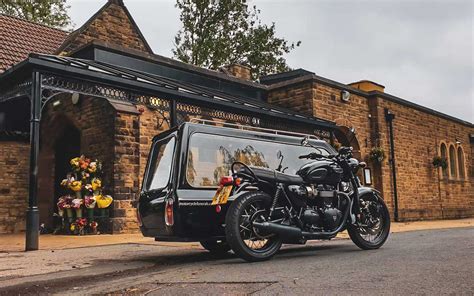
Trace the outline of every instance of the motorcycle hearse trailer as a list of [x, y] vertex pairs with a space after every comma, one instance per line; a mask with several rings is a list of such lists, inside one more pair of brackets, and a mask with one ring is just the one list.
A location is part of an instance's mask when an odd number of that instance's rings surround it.
[[[266, 260], [275, 254], [283, 243], [304, 243], [309, 239], [331, 239], [339, 232], [347, 228], [354, 242], [363, 249], [379, 248], [385, 241], [388, 235], [390, 221], [386, 207], [379, 193], [372, 189], [361, 187], [355, 174], [358, 168], [365, 165], [350, 157], [349, 147], [337, 151], [325, 141], [302, 134], [226, 124], [222, 127], [213, 126], [211, 122], [202, 121], [198, 123], [188, 122], [160, 134], [153, 139], [137, 208], [137, 214], [141, 231], [145, 237], [153, 237], [159, 241], [199, 241], [204, 248], [215, 253], [228, 252], [231, 248], [239, 256], [249, 261]], [[227, 214], [229, 209], [241, 216], [235, 221]], [[244, 228], [252, 233], [247, 237], [239, 237], [239, 232], [245, 233]], [[374, 242], [364, 238], [366, 234], [374, 236]], [[236, 223], [235, 234], [227, 228]], [[253, 244], [258, 240], [263, 246], [251, 246], [246, 242]], [[350, 171], [348, 177], [344, 167], [346, 163]], [[232, 208], [233, 201], [240, 198], [239, 203]], [[247, 219], [248, 225], [240, 225], [243, 219]], [[249, 209], [243, 208], [249, 202]]]

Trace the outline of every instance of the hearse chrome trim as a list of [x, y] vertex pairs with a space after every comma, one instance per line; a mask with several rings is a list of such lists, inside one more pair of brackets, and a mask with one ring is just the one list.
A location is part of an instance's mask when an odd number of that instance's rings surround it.
[[301, 133], [281, 130], [277, 130], [265, 128], [254, 126], [245, 126], [240, 124], [230, 123], [223, 123], [219, 121], [210, 120], [197, 118], [191, 118], [189, 122], [191, 123], [207, 125], [215, 126], [216, 123], [222, 123], [224, 128], [225, 127], [238, 129], [240, 130], [253, 131], [272, 134], [278, 135], [291, 136], [308, 137], [317, 140], [323, 140], [315, 135]]

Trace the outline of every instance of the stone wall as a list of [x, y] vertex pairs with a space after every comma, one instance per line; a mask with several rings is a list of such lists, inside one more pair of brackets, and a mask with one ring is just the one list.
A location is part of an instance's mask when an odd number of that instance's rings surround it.
[[[400, 220], [474, 217], [474, 189], [472, 176], [468, 173], [472, 156], [469, 145], [469, 134], [474, 132], [474, 128], [446, 119], [382, 98], [378, 98], [377, 112], [381, 119], [379, 123], [383, 146], [385, 151], [389, 152], [389, 136], [388, 125], [384, 119], [384, 109], [388, 108], [395, 116], [393, 122], [399, 213]], [[443, 177], [442, 171], [433, 167], [432, 162], [434, 156], [440, 155], [439, 148], [441, 142], [452, 143], [457, 149], [460, 145], [464, 152], [465, 177]], [[384, 181], [385, 196], [393, 196], [393, 188], [388, 159], [383, 163]], [[459, 140], [462, 144], [456, 144], [455, 139]]]
[[69, 35], [68, 37], [58, 50], [58, 53], [66, 55], [86, 44], [94, 40], [100, 40], [105, 42], [148, 53], [152, 53], [152, 51], [128, 12], [126, 8], [121, 0], [109, 0], [93, 17], [80, 28]]
[[[400, 220], [455, 218], [474, 216], [474, 188], [472, 174], [473, 152], [469, 140], [469, 134], [474, 132], [473, 127], [395, 102], [382, 95], [378, 96], [343, 86], [333, 85], [314, 79], [301, 79], [292, 83], [277, 87], [270, 86], [268, 102], [306, 113], [310, 105], [313, 116], [333, 121], [340, 125], [355, 129], [357, 140], [351, 145], [357, 145], [360, 150], [359, 158], [367, 162], [372, 171], [373, 186], [382, 193], [393, 217], [394, 206], [393, 179], [389, 157], [390, 151], [389, 133], [384, 111], [387, 107], [395, 115], [394, 126], [395, 157], [396, 161], [399, 216]], [[466, 178], [442, 178], [441, 169], [435, 169], [431, 163], [434, 156], [439, 154], [439, 145], [441, 141], [454, 144], [456, 148], [461, 146], [464, 151]], [[378, 146], [383, 148], [386, 156], [382, 164], [373, 163], [368, 158], [371, 149]], [[349, 102], [341, 101], [341, 92], [344, 88], [351, 93]], [[455, 139], [461, 141], [460, 145], [455, 144]], [[438, 180], [438, 172], [441, 176]]]
[[52, 218], [55, 208], [54, 202], [55, 198], [55, 178], [56, 148], [60, 145], [68, 145], [62, 142], [66, 133], [78, 130], [80, 134], [80, 145], [79, 156], [83, 154], [88, 157], [100, 160], [103, 164], [103, 179], [104, 192], [108, 194], [115, 194], [114, 173], [114, 146], [115, 110], [107, 100], [101, 98], [87, 97], [82, 97], [76, 106], [71, 103], [70, 95], [56, 97], [61, 103], [56, 107], [49, 103], [42, 115], [41, 128], [39, 166], [39, 190], [38, 194], [40, 213], [40, 223], [46, 223], [46, 226], [51, 226]]
[[27, 208], [28, 192], [29, 155], [29, 142], [15, 141], [0, 141], [0, 230], [0, 234], [5, 233], [13, 233], [25, 230], [25, 213]]

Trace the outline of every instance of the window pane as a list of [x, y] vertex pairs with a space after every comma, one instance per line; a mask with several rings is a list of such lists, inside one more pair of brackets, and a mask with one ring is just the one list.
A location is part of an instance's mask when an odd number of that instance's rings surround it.
[[176, 138], [172, 137], [164, 141], [156, 142], [152, 152], [152, 161], [150, 167], [150, 171], [148, 175], [150, 180], [147, 181], [147, 190], [159, 189], [164, 188], [168, 183], [170, 178], [171, 168], [174, 152], [175, 143], [175, 139]]
[[[284, 173], [294, 174], [304, 164], [309, 161], [305, 159], [298, 159], [298, 155], [307, 154], [315, 151], [314, 148], [294, 145], [231, 137], [198, 133], [194, 133], [191, 138], [188, 153], [187, 171], [186, 175], [188, 183], [192, 186], [197, 187], [212, 187], [217, 186], [221, 177], [230, 174], [231, 164], [235, 161], [239, 161], [252, 166], [257, 166], [275, 169], [279, 166], [278, 151], [283, 155], [282, 167], [289, 167]], [[327, 155], [330, 153], [321, 147], [321, 153]]]
[[457, 153], [458, 159], [458, 164], [459, 176], [460, 178], [464, 178], [465, 177], [464, 162], [464, 157], [463, 152], [461, 147], [458, 147]]
[[449, 149], [449, 155], [450, 167], [450, 171], [451, 177], [456, 177], [456, 163], [455, 150], [454, 146], [451, 145]]
[[[447, 149], [445, 144], [443, 144], [445, 143], [441, 144], [441, 157], [445, 160], [447, 161], [448, 160], [447, 155]], [[448, 172], [447, 168], [442, 168], [443, 176], [446, 177], [448, 176]]]

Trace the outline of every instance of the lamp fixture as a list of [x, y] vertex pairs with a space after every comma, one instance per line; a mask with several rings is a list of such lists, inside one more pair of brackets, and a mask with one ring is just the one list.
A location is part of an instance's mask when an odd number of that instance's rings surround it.
[[462, 144], [462, 143], [459, 139], [455, 138], [455, 143], [458, 145]]
[[73, 93], [71, 96], [71, 100], [73, 105], [74, 105], [78, 104], [80, 97], [79, 93]]

